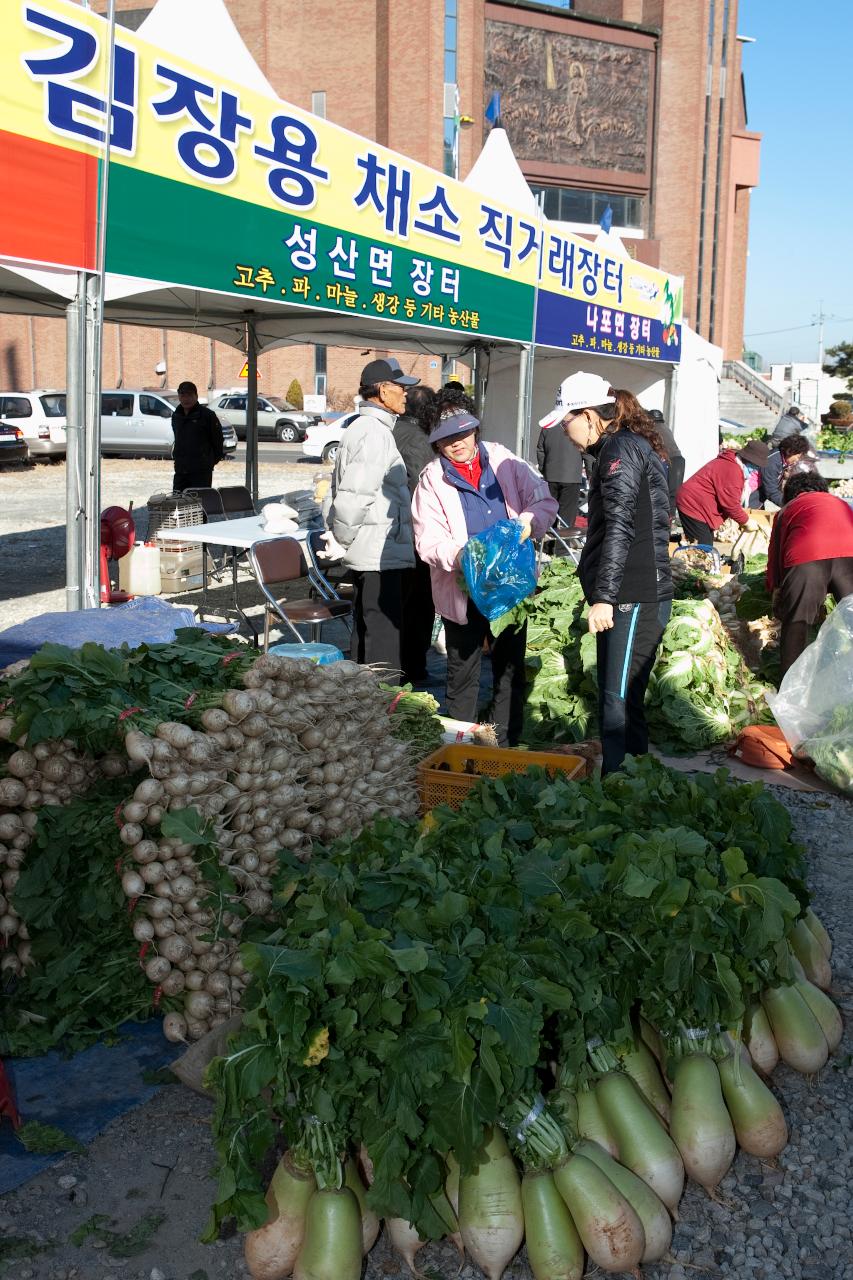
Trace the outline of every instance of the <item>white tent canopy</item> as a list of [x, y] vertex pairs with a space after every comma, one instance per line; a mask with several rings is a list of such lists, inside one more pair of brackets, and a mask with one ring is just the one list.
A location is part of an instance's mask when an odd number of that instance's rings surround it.
[[137, 29], [139, 36], [161, 50], [183, 58], [191, 54], [194, 63], [246, 87], [273, 98], [278, 96], [250, 53], [229, 13], [224, 0], [159, 0]]

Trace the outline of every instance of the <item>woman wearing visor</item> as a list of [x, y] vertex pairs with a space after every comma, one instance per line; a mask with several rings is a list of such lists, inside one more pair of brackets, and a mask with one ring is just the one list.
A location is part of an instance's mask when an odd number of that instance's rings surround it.
[[[470, 722], [476, 721], [483, 642], [491, 638], [488, 621], [460, 588], [460, 554], [469, 540], [502, 520], [515, 519], [523, 526], [523, 537], [542, 537], [552, 524], [558, 508], [544, 481], [528, 464], [497, 443], [484, 444], [480, 439], [479, 422], [473, 415], [448, 408], [428, 436], [436, 457], [422, 472], [413, 499], [412, 513], [417, 553], [430, 567], [434, 603], [444, 622], [447, 650], [447, 704], [449, 717]], [[493, 715], [500, 746], [514, 745], [520, 740], [524, 707], [526, 627], [519, 631], [508, 629], [491, 642], [494, 702]]]
[[576, 448], [592, 460], [588, 505], [588, 535], [577, 570], [589, 609], [588, 626], [597, 639], [597, 672], [603, 776], [619, 768], [627, 754], [638, 755], [648, 752], [648, 734], [644, 711], [645, 694], [659, 644], [670, 615], [673, 590], [669, 554], [670, 503], [665, 450], [651, 420], [630, 394], [612, 388], [600, 375], [579, 372], [564, 380], [561, 390], [562, 427]]

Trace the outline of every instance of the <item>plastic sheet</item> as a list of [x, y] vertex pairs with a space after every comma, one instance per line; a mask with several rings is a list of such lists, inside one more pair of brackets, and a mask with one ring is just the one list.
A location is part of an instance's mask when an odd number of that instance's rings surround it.
[[814, 641], [788, 670], [776, 695], [769, 695], [767, 700], [779, 725], [797, 756], [811, 758], [819, 775], [842, 791], [853, 795], [853, 594], [842, 600], [825, 621]]
[[534, 591], [536, 586], [535, 552], [531, 538], [522, 542], [522, 526], [516, 519], [499, 522], [469, 540], [462, 553], [461, 564], [470, 596], [477, 608], [491, 622], [513, 608]]

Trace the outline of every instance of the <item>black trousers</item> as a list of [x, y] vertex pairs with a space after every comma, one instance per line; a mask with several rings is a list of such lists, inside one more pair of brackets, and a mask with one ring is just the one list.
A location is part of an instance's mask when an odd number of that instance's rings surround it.
[[696, 519], [679, 511], [685, 543], [713, 546], [714, 538], [714, 532], [707, 523]]
[[[466, 623], [462, 624], [443, 618], [447, 651], [447, 701], [449, 717], [474, 723], [477, 715], [483, 643], [490, 635], [488, 621], [469, 600]], [[515, 746], [521, 738], [526, 678], [525, 667], [526, 625], [520, 631], [506, 630], [492, 642], [491, 655], [493, 678], [493, 714], [499, 746]]]
[[558, 516], [570, 528], [574, 527], [578, 512], [581, 487], [580, 482], [573, 483], [547, 482], [551, 495], [558, 501]]
[[184, 490], [203, 487], [211, 487], [213, 475], [213, 464], [198, 463], [188, 468], [175, 468], [173, 482], [173, 492], [180, 492]]
[[431, 643], [435, 614], [431, 588], [431, 578], [429, 566], [416, 556], [415, 568], [403, 571], [402, 588], [402, 617], [401, 666], [406, 681], [412, 683], [423, 683], [427, 676], [426, 655]]
[[351, 577], [355, 588], [354, 607], [356, 644], [355, 661], [364, 664], [383, 664], [396, 674], [401, 669], [401, 634], [403, 569], [374, 571], [351, 571]]
[[776, 613], [781, 622], [780, 653], [780, 667], [783, 676], [809, 643], [809, 629], [817, 622], [827, 594], [832, 594], [837, 602], [853, 592], [853, 557], [840, 557], [796, 565], [786, 569], [776, 602]]
[[599, 722], [603, 756], [602, 775], [618, 770], [627, 754], [640, 755], [648, 752], [648, 732], [644, 709], [644, 699], [659, 644], [671, 612], [671, 600], [661, 602], [614, 605], [614, 628], [597, 634], [597, 665]]

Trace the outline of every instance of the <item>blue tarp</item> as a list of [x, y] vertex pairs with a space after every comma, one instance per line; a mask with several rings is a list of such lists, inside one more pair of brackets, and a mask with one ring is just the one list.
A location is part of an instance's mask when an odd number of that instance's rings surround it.
[[139, 597], [122, 605], [109, 608], [40, 614], [0, 633], [0, 668], [19, 660], [31, 657], [44, 643], [50, 642], [78, 649], [86, 642], [96, 642], [109, 649], [117, 648], [124, 644], [134, 648], [144, 643], [164, 643], [173, 639], [176, 629], [200, 625], [204, 630], [217, 634], [228, 634], [237, 629], [234, 623], [197, 623], [193, 609], [170, 604], [155, 597]]
[[[113, 1120], [153, 1097], [161, 1086], [144, 1084], [143, 1073], [164, 1068], [184, 1052], [185, 1046], [168, 1042], [163, 1036], [161, 1019], [156, 1018], [144, 1023], [128, 1023], [119, 1029], [120, 1042], [111, 1047], [99, 1044], [68, 1058], [55, 1051], [36, 1058], [3, 1060], [14, 1091], [22, 1124], [32, 1120], [56, 1127], [86, 1145]], [[0, 1123], [0, 1196], [21, 1185], [58, 1161], [63, 1155], [39, 1155], [28, 1153], [16, 1137], [9, 1121]]]

